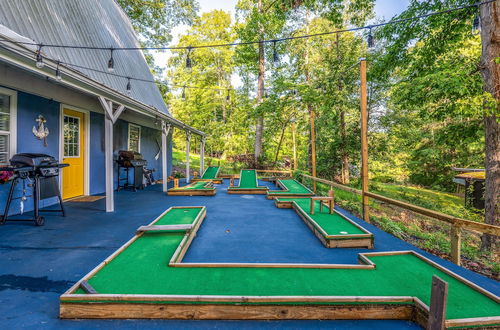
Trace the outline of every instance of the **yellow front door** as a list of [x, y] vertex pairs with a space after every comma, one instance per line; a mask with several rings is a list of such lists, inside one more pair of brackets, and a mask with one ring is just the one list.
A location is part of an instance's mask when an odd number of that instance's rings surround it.
[[85, 171], [85, 126], [84, 124], [85, 114], [74, 110], [64, 109], [63, 114], [63, 162], [69, 164], [70, 166], [63, 169], [62, 184], [62, 193], [63, 199], [66, 199], [79, 196], [84, 195]]

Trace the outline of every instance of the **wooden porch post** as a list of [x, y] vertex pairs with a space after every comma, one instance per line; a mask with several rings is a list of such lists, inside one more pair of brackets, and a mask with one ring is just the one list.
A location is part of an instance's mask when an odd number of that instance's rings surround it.
[[296, 140], [296, 123], [294, 120], [292, 123], [292, 132], [293, 150], [293, 167], [294, 171], [297, 171], [297, 159]]
[[167, 193], [168, 187], [168, 181], [167, 183], [168, 175], [168, 149], [167, 140], [171, 127], [171, 125], [166, 123], [165, 121], [162, 121], [162, 177], [163, 185], [162, 183], [163, 192]]
[[361, 57], [360, 61], [361, 95], [361, 149], [362, 169], [361, 173], [362, 181], [362, 196], [363, 216], [363, 220], [370, 223], [369, 210], [369, 199], [367, 195], [369, 183], [368, 172], [368, 122], [367, 99], [367, 91], [366, 68], [366, 59]]
[[204, 162], [205, 146], [206, 138], [204, 137], [201, 138], [200, 147], [200, 176], [202, 176], [204, 172]]
[[189, 183], [190, 181], [190, 145], [191, 133], [188, 131], [186, 131], [186, 183]]
[[113, 148], [113, 126], [116, 121], [124, 109], [124, 105], [119, 105], [117, 109], [113, 112], [113, 105], [112, 101], [108, 100], [101, 96], [99, 96], [99, 100], [105, 112], [105, 173], [106, 207], [106, 212], [114, 212], [114, 193]]

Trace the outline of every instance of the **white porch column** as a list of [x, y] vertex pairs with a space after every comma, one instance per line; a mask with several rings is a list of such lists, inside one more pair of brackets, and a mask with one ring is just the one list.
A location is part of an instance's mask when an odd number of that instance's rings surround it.
[[203, 174], [204, 172], [204, 160], [205, 148], [205, 144], [206, 140], [205, 137], [203, 137], [201, 138], [200, 149], [200, 178]]
[[113, 148], [113, 125], [124, 109], [124, 105], [120, 105], [116, 110], [117, 111], [113, 111], [113, 105], [112, 101], [107, 100], [99, 95], [99, 100], [101, 104], [105, 111], [105, 124], [104, 122], [105, 130], [105, 173], [106, 207], [106, 212], [114, 212], [114, 193]]
[[167, 184], [168, 172], [168, 157], [167, 159], [168, 153], [167, 139], [171, 128], [171, 125], [166, 123], [167, 122], [162, 121], [162, 170], [163, 192], [167, 192], [168, 188]]
[[189, 183], [190, 181], [190, 145], [191, 133], [188, 131], [186, 131], [186, 182]]

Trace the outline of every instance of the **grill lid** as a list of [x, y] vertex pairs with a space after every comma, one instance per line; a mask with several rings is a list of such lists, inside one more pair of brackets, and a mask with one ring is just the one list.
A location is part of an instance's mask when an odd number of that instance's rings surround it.
[[13, 156], [10, 160], [11, 166], [54, 166], [58, 165], [58, 161], [52, 156], [46, 154], [32, 153], [20, 153]]

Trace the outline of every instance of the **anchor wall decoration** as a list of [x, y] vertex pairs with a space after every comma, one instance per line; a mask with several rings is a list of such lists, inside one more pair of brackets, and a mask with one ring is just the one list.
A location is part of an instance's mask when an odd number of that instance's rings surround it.
[[46, 138], [49, 134], [49, 131], [47, 127], [45, 127], [46, 119], [42, 116], [44, 115], [38, 115], [38, 118], [36, 119], [37, 125], [33, 126], [33, 127], [32, 131], [36, 138], [40, 140], [44, 139], [43, 140], [44, 142], [44, 146], [47, 147], [48, 146]]

